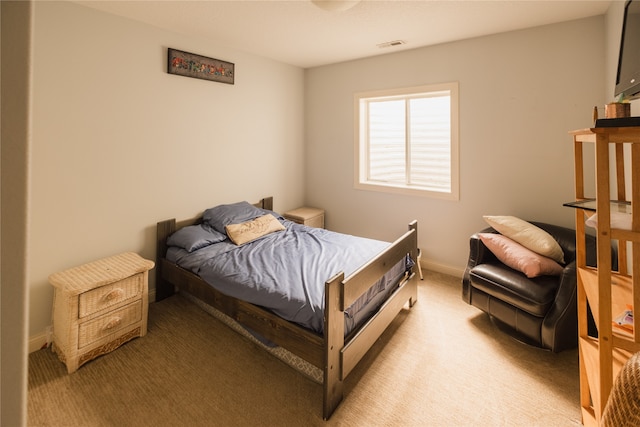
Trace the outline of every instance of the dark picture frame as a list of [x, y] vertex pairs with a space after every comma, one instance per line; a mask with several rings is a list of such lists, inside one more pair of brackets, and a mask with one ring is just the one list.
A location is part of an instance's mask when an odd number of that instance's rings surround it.
[[171, 48], [168, 49], [167, 73], [172, 74], [230, 84], [234, 85], [235, 69], [235, 65], [229, 62]]

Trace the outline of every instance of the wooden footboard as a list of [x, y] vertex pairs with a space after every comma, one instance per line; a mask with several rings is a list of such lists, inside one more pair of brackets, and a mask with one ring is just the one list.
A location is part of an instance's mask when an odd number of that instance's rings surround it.
[[[184, 290], [244, 325], [324, 371], [323, 418], [328, 419], [343, 398], [343, 381], [405, 305], [412, 306], [417, 299], [417, 276], [413, 270], [402, 277], [395, 291], [368, 321], [345, 339], [344, 334], [344, 311], [388, 270], [408, 254], [416, 263], [418, 258], [417, 239], [417, 221], [410, 223], [409, 230], [382, 253], [347, 278], [341, 273], [328, 280], [325, 285], [324, 337], [298, 325], [287, 321], [262, 308], [220, 293], [196, 275], [165, 259], [167, 249], [166, 242], [167, 237], [181, 227], [199, 223], [201, 219], [196, 218], [179, 222], [174, 219], [159, 222], [157, 226], [156, 301], [174, 294], [176, 287]], [[260, 201], [256, 206], [272, 210], [272, 197]]]
[[323, 418], [328, 419], [341, 401], [343, 397], [343, 381], [389, 325], [406, 303], [411, 307], [417, 300], [417, 276], [414, 271], [406, 274], [401, 280], [397, 289], [368, 321], [357, 330], [347, 342], [344, 337], [344, 311], [353, 303], [392, 266], [409, 254], [413, 260], [417, 260], [417, 220], [409, 224], [409, 231], [397, 240], [386, 250], [347, 278], [341, 272], [325, 283], [325, 289], [324, 340], [325, 344]]

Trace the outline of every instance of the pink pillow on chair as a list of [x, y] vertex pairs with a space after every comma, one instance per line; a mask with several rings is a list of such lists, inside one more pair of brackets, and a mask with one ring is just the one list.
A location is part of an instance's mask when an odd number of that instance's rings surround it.
[[525, 274], [529, 279], [543, 275], [551, 275], [556, 276], [561, 274], [563, 270], [562, 266], [552, 259], [541, 255], [528, 249], [520, 244], [509, 238], [500, 234], [488, 233], [478, 233], [479, 237], [484, 244], [501, 262], [510, 267]]

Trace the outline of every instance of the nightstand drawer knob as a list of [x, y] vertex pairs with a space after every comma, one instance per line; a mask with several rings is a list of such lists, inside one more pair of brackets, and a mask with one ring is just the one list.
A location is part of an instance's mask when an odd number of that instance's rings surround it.
[[106, 331], [114, 328], [119, 326], [121, 323], [122, 319], [119, 317], [113, 317], [108, 323], [107, 322], [103, 328], [104, 331]]
[[112, 290], [106, 294], [103, 297], [106, 302], [112, 301], [119, 298], [122, 298], [124, 294], [124, 290], [120, 288], [117, 288]]

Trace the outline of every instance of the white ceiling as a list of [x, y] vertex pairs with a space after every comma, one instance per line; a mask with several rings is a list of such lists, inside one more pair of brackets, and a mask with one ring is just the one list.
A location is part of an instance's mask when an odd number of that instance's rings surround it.
[[[436, 44], [604, 14], [612, 1], [582, 0], [455, 0], [363, 0], [348, 10], [331, 12], [321, 9], [308, 0], [240, 0], [230, 1], [212, 0], [168, 1], [164, 0], [112, 1], [77, 0], [77, 3], [183, 34], [210, 39], [219, 44], [293, 65], [306, 68]], [[377, 44], [403, 39], [407, 44], [395, 47], [378, 48]]]

